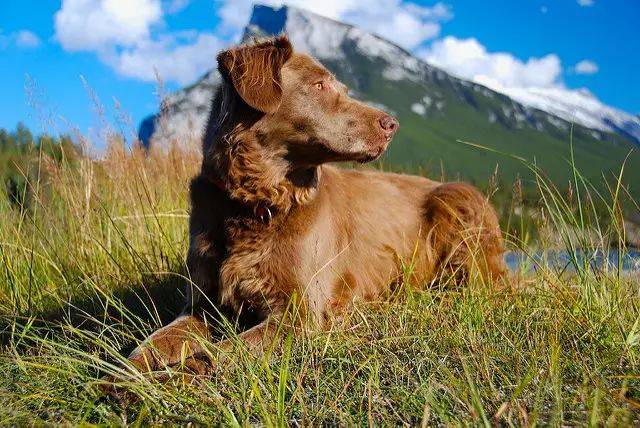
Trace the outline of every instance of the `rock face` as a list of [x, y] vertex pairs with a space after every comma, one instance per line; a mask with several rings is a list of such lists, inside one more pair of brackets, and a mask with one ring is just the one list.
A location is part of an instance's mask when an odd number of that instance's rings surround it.
[[212, 99], [221, 78], [217, 69], [213, 69], [204, 76], [195, 84], [180, 90], [165, 97], [160, 113], [148, 117], [141, 122], [138, 133], [140, 139], [146, 147], [155, 140], [166, 141], [168, 140], [200, 139], [205, 127]]
[[[552, 93], [516, 94], [511, 98], [478, 84], [460, 79], [424, 62], [393, 43], [353, 26], [339, 22], [293, 7], [276, 8], [256, 5], [242, 39], [287, 33], [296, 50], [308, 53], [317, 58], [351, 88], [354, 96], [398, 116], [401, 127], [384, 161], [389, 166], [406, 170], [425, 169], [440, 172], [441, 165], [446, 165], [446, 170], [467, 179], [485, 180], [493, 173], [496, 163], [500, 163], [500, 175], [506, 180], [527, 172], [521, 163], [511, 162], [497, 152], [516, 154], [537, 161], [553, 179], [565, 181], [570, 171], [564, 159], [569, 155], [569, 142], [572, 125], [567, 119], [572, 119], [578, 123], [573, 127], [573, 148], [575, 161], [588, 177], [598, 179], [602, 174], [616, 169], [634, 144], [640, 144], [640, 119], [606, 106], [587, 94], [576, 100], [561, 99]], [[210, 102], [220, 78], [215, 68], [195, 84], [165, 97], [162, 115], [148, 118], [141, 123], [140, 136], [146, 143], [156, 138], [200, 138], [208, 113]], [[494, 152], [473, 150], [457, 140], [468, 141], [491, 148]], [[640, 167], [629, 173], [640, 183]], [[628, 161], [640, 164], [640, 157], [634, 156]]]

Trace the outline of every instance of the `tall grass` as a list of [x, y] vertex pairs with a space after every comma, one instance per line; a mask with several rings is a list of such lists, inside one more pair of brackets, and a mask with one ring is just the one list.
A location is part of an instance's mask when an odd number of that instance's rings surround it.
[[73, 162], [54, 162], [41, 153], [36, 161], [39, 165], [37, 177], [28, 180], [28, 190], [33, 203], [29, 210], [17, 211], [4, 194], [0, 200], [0, 258], [5, 263], [0, 276], [0, 311], [17, 315], [26, 315], [49, 310], [54, 306], [68, 303], [70, 299], [100, 290], [106, 292], [118, 287], [142, 285], [145, 276], [173, 272], [181, 266], [184, 255], [188, 209], [188, 183], [199, 167], [200, 160], [197, 146], [172, 146], [168, 148], [155, 148], [146, 154], [144, 150], [136, 148], [130, 151], [117, 139], [112, 139], [104, 157], [97, 161], [85, 156]]
[[[128, 149], [113, 135], [105, 155], [98, 160], [83, 156], [73, 161], [52, 162], [42, 153], [37, 160], [40, 173], [28, 183], [34, 202], [22, 211], [0, 194], [0, 381], [0, 425], [105, 423], [114, 425], [212, 423], [231, 425], [356, 425], [504, 424], [508, 425], [637, 424], [640, 405], [639, 381], [640, 301], [637, 273], [624, 273], [616, 266], [593, 263], [614, 244], [623, 255], [626, 251], [620, 200], [626, 196], [620, 179], [606, 196], [596, 191], [570, 162], [574, 177], [571, 194], [559, 190], [535, 164], [522, 160], [531, 172], [541, 204], [531, 215], [539, 238], [533, 242], [525, 229], [508, 237], [510, 248], [522, 251], [529, 266], [514, 276], [509, 287], [489, 288], [472, 283], [460, 289], [441, 284], [419, 291], [408, 285], [384, 302], [360, 303], [328, 331], [294, 335], [284, 329], [282, 342], [262, 356], [253, 357], [238, 343], [211, 378], [197, 383], [177, 373], [168, 384], [140, 375], [121, 356], [154, 329], [170, 320], [181, 309], [181, 289], [188, 277], [183, 261], [187, 246], [188, 180], [199, 170], [198, 144], [170, 144], [146, 152]], [[139, 399], [125, 405], [100, 393], [103, 374], [116, 375], [120, 387]], [[569, 249], [568, 265], [548, 264], [534, 253], [549, 247]], [[509, 213], [522, 209], [517, 184]]]

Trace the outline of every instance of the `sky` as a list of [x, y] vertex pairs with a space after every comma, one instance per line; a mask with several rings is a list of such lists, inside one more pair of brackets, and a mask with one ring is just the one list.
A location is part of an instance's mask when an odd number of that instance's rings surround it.
[[[18, 122], [24, 122], [35, 132], [60, 133], [75, 129], [97, 139], [106, 122], [127, 136], [133, 135], [140, 120], [157, 110], [159, 96], [191, 83], [215, 65], [216, 52], [238, 41], [254, 2], [244, 0], [0, 0], [0, 128], [14, 129]], [[365, 0], [291, 0], [286, 2], [327, 16], [354, 24], [394, 41], [422, 58], [459, 76], [496, 88], [554, 87], [565, 92], [585, 88], [603, 102], [633, 114], [640, 114], [640, 0], [445, 0], [441, 1]], [[260, 3], [283, 4], [281, 0], [265, 0]]]

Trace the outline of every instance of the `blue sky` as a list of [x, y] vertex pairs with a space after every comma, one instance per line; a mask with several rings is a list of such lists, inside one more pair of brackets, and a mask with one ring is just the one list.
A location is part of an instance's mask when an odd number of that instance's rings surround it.
[[[236, 40], [249, 16], [251, 0], [2, 0], [0, 8], [0, 127], [12, 129], [21, 120], [38, 132], [59, 132], [76, 126], [82, 133], [101, 128], [101, 117], [129, 135], [142, 118], [156, 110], [158, 97], [156, 71], [163, 79], [166, 92], [191, 82], [215, 64], [215, 52]], [[634, 114], [640, 114], [640, 5], [637, 0], [503, 0], [495, 1], [451, 0], [443, 2], [390, 0], [335, 0], [305, 1], [291, 0], [295, 4], [334, 18], [348, 21], [389, 38], [420, 56], [456, 74], [497, 88], [552, 87], [564, 91], [585, 87], [603, 102]], [[101, 100], [98, 109], [93, 99]]]

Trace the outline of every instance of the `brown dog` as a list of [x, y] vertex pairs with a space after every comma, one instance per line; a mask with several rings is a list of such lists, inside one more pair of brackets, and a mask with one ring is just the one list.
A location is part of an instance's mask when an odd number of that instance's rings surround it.
[[[240, 335], [251, 349], [259, 349], [271, 338], [295, 294], [298, 311], [308, 326], [320, 328], [357, 298], [368, 300], [379, 298], [400, 281], [426, 285], [445, 274], [463, 280], [476, 271], [482, 280], [499, 280], [506, 272], [501, 234], [493, 208], [475, 188], [463, 183], [443, 184], [420, 177], [361, 170], [345, 170], [326, 165], [330, 162], [371, 161], [381, 156], [399, 126], [395, 118], [348, 97], [347, 88], [312, 57], [294, 52], [287, 38], [283, 36], [221, 52], [217, 64], [224, 81], [214, 100], [203, 144], [204, 156], [201, 173], [191, 184], [190, 245], [187, 262], [192, 282], [184, 315], [148, 338], [129, 358], [141, 369], [153, 370], [183, 362], [198, 372], [206, 372], [212, 363], [199, 338], [211, 338], [211, 315], [219, 310], [236, 316], [249, 328]], [[412, 263], [408, 279], [402, 265]]]

